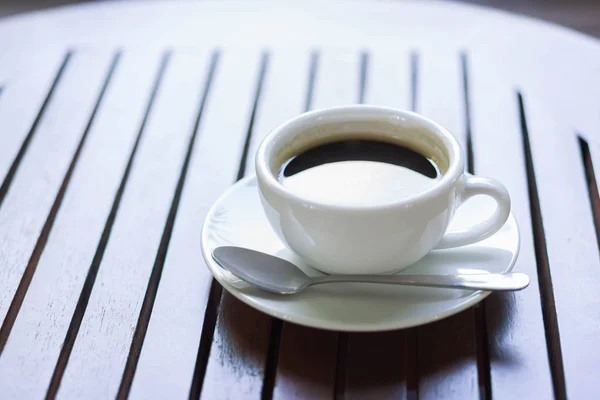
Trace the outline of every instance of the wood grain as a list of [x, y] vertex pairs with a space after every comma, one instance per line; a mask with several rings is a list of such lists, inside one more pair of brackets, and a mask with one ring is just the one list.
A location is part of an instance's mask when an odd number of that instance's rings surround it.
[[[594, 371], [600, 367], [600, 360], [589, 351], [600, 331], [596, 311], [600, 305], [600, 265], [596, 236], [588, 194], [588, 190], [577, 135], [570, 128], [570, 122], [566, 116], [549, 114], [540, 101], [528, 96], [527, 87], [524, 84], [524, 105], [533, 163], [539, 193], [541, 214], [546, 238], [549, 274], [547, 285], [554, 297], [547, 299], [556, 309], [556, 325], [552, 324], [554, 315], [546, 315], [546, 326], [557, 397], [581, 398], [596, 392], [600, 384], [594, 377]], [[565, 394], [561, 393], [561, 371], [564, 367]], [[557, 187], [570, 189], [556, 191]], [[556, 140], [546, 140], [550, 135]]]
[[[275, 381], [274, 398], [329, 398], [334, 394], [338, 345], [338, 333], [307, 328], [284, 322], [282, 331], [281, 346], [279, 353], [279, 366]], [[348, 52], [329, 50], [319, 55], [315, 71], [312, 91], [307, 85], [302, 98], [307, 98], [306, 103], [310, 110], [360, 102], [361, 74], [361, 54], [357, 52]], [[318, 369], [306, 367], [311, 363], [320, 365]], [[309, 68], [305, 68], [305, 79], [310, 78]], [[312, 94], [311, 102], [307, 94]], [[347, 352], [343, 347], [340, 351]], [[337, 368], [344, 368], [338, 364]]]
[[[283, 122], [301, 113], [306, 106], [307, 88], [309, 92], [312, 86], [309, 72], [316, 61], [316, 54], [311, 54], [309, 49], [277, 50], [270, 56], [268, 72], [265, 77], [262, 89], [261, 100], [257, 108], [251, 140], [247, 157], [246, 174], [254, 173], [254, 156], [259, 144], [270, 131]], [[264, 372], [264, 379], [261, 391], [263, 398], [277, 395], [273, 393], [279, 360], [279, 349], [282, 323], [275, 320], [271, 326], [271, 340]]]
[[498, 179], [506, 186], [511, 196], [511, 209], [519, 224], [521, 240], [520, 254], [514, 269], [529, 274], [532, 284], [524, 291], [502, 294], [493, 294], [485, 302], [489, 344], [491, 392], [495, 398], [550, 398], [554, 396], [547, 351], [542, 312], [531, 221], [530, 202], [521, 129], [519, 119], [519, 110], [516, 93], [496, 66], [490, 64], [476, 52], [469, 52], [468, 57], [469, 96], [471, 107], [471, 123], [475, 169], [477, 173]]
[[154, 109], [149, 118], [119, 210], [82, 323], [58, 392], [57, 398], [85, 397], [90, 398], [112, 397], [116, 395], [147, 285], [184, 157], [186, 153], [204, 90], [210, 58], [209, 52], [181, 52], [173, 55], [158, 93]]
[[[142, 54], [133, 52], [123, 56], [98, 111], [93, 127], [89, 134], [62, 205], [31, 284], [0, 361], [0, 375], [13, 377], [7, 382], [11, 387], [8, 391], [18, 397], [43, 397], [47, 388], [88, 270], [109, 212], [141, 120], [158, 61], [156, 54]], [[14, 368], [15, 363], [19, 364], [20, 368]]]
[[38, 130], [20, 164], [13, 183], [7, 193], [0, 210], [0, 259], [3, 266], [0, 270], [0, 320], [4, 320], [18, 286], [54, 201], [93, 109], [105, 78], [112, 57], [110, 52], [89, 54], [82, 53], [74, 55], [64, 71], [64, 77], [40, 121]]
[[[189, 394], [212, 280], [212, 276], [202, 260], [200, 241], [201, 226], [210, 206], [235, 179], [238, 172], [241, 153], [247, 132], [247, 126], [255, 95], [257, 53], [248, 51], [223, 51], [219, 56], [214, 78], [201, 121], [175, 224], [156, 299], [129, 397], [133, 399], [158, 398], [183, 398]], [[238, 65], [252, 63], [253, 67], [240, 69]], [[240, 95], [230, 96], [235, 91]], [[232, 117], [223, 118], [226, 114]]]
[[402, 330], [379, 333], [357, 333], [348, 335], [349, 342], [346, 363], [345, 399], [407, 399], [406, 377], [408, 368], [415, 368], [406, 364], [407, 354], [407, 341], [406, 332]]
[[[74, 45], [92, 46], [96, 45], [161, 46], [174, 43], [185, 46], [197, 46], [199, 38], [210, 38], [212, 45], [283, 47], [292, 45], [330, 45], [354, 48], [388, 47], [392, 51], [399, 42], [410, 41], [417, 47], [429, 43], [460, 45], [466, 49], [482, 51], [493, 64], [503, 64], [512, 84], [523, 82], [535, 85], [537, 95], [544, 99], [554, 99], [554, 112], [566, 111], [580, 130], [591, 132], [585, 121], [596, 118], [594, 94], [600, 86], [593, 78], [600, 64], [600, 47], [597, 42], [571, 31], [537, 21], [481, 8], [440, 2], [358, 2], [344, 3], [336, 2], [304, 4], [302, 8], [290, 6], [284, 2], [273, 7], [268, 12], [257, 12], [253, 6], [236, 7], [234, 11], [224, 2], [207, 2], [172, 3], [158, 6], [150, 2], [120, 2], [96, 4], [32, 15], [1, 22], [0, 31], [4, 46], [26, 49]], [[144, 29], [130, 29], [139, 21], [145, 21]]]
[[[48, 105], [70, 57], [68, 53], [56, 51], [46, 51], [36, 57], [29, 54], [25, 56], [12, 53], [2, 55], [11, 63], [5, 62], [0, 64], [0, 76], [10, 76], [10, 84], [2, 88], [2, 96], [0, 96], [0, 125], [4, 132], [11, 132], [0, 136], [0, 180], [0, 207], [20, 163], [37, 129], [38, 124]], [[21, 70], [17, 72], [9, 72], [14, 68]], [[36, 69], [32, 71], [31, 64], [36, 65]]]
[[[216, 290], [213, 295], [221, 296], [214, 332], [210, 346], [210, 353], [206, 363], [204, 376], [194, 378], [203, 380], [200, 396], [205, 399], [241, 397], [258, 398], [262, 392], [264, 372], [267, 361], [272, 319], [266, 315], [242, 303], [226, 292]], [[253, 82], [252, 90], [247, 94], [254, 97], [246, 112], [246, 134], [241, 151], [236, 178], [240, 178], [250, 171], [246, 170], [248, 152], [252, 138], [258, 109], [262, 99], [264, 83], [270, 71], [270, 59], [267, 53], [261, 55], [257, 52], [244, 63], [252, 67]]]
[[202, 399], [261, 398], [264, 373], [270, 338], [271, 318], [241, 302], [231, 295], [223, 293], [219, 311], [217, 323], [201, 394]]
[[[584, 138], [579, 137], [581, 156], [585, 172], [591, 209], [594, 221], [595, 230], [599, 249], [600, 247], [600, 202], [599, 189], [594, 164], [594, 160], [597, 154], [591, 154], [589, 143]], [[600, 166], [600, 164], [596, 158], [596, 167]], [[594, 153], [597, 151], [594, 148]]]
[[245, 169], [246, 173], [254, 174], [254, 157], [260, 143], [277, 126], [303, 112], [306, 108], [307, 88], [309, 88], [309, 70], [313, 59], [311, 49], [280, 49], [270, 54], [268, 69], [262, 89], [261, 99], [256, 112], [254, 127], [248, 151]]
[[175, 220], [178, 214], [183, 189], [187, 176], [191, 159], [198, 134], [198, 130], [210, 92], [219, 54], [213, 52], [206, 80], [207, 80], [194, 124], [193, 131], [177, 183], [157, 253], [144, 298], [135, 330], [117, 397], [124, 398], [128, 396], [139, 358], [151, 316], [162, 275], [165, 260], [171, 241]]
[[[91, 113], [67, 169], [42, 229], [22, 276], [1, 328], [0, 329], [0, 352], [3, 349], [24, 299], [34, 275], [40, 258], [45, 249], [50, 234], [54, 226], [55, 221], [70, 183], [73, 172], [77, 166], [82, 149], [85, 145], [99, 108], [103, 101], [106, 90], [111, 81], [114, 72], [120, 58], [120, 53], [116, 53], [111, 62], [107, 73]], [[26, 148], [25, 144], [21, 149], [20, 153]], [[27, 138], [25, 142], [30, 142]]]
[[[534, 284], [523, 292], [491, 296], [474, 320], [469, 312], [418, 330], [372, 335], [348, 335], [348, 352], [335, 355], [346, 364], [331, 378], [331, 348], [318, 331], [312, 333], [318, 346], [328, 350], [310, 355], [322, 369], [306, 370], [299, 356], [281, 359], [274, 395], [284, 397], [289, 393], [326, 394], [333, 379], [337, 394], [357, 398], [371, 396], [474, 397], [473, 321], [485, 317], [488, 334], [475, 337], [478, 349], [489, 339], [489, 387], [485, 367], [479, 370], [480, 397], [513, 398], [587, 397], [597, 391], [598, 360], [589, 352], [599, 331], [597, 324], [598, 240], [577, 133], [588, 141], [592, 158], [599, 129], [594, 97], [600, 53], [596, 42], [529, 21], [451, 5], [385, 4], [331, 6], [319, 5], [303, 9], [278, 6], [264, 14], [243, 6], [235, 12], [217, 3], [182, 6], [118, 5], [51, 13], [1, 23], [2, 49], [13, 46], [16, 57], [5, 54], [0, 62], [0, 178], [7, 182], [0, 191], [0, 285], [19, 285], [22, 273], [38, 241], [51, 208], [59, 212], [38, 268], [13, 329], [0, 360], [10, 357], [12, 367], [24, 357], [24, 367], [51, 365], [64, 316], [70, 314], [71, 297], [57, 299], [51, 287], [41, 287], [43, 282], [74, 294], [79, 290], [81, 272], [89, 263], [69, 267], [73, 277], [60, 271], [88, 249], [65, 243], [65, 259], [58, 256], [56, 233], [66, 229], [58, 190], [85, 127], [84, 113], [97, 98], [91, 89], [106, 65], [89, 65], [73, 84], [73, 56], [40, 118], [36, 118], [62, 60], [66, 44], [133, 43], [155, 46], [173, 42], [195, 44], [199, 38], [214, 37], [213, 43], [297, 45], [319, 43], [346, 46], [355, 54], [362, 45], [370, 51], [369, 70], [381, 68], [380, 79], [391, 77], [389, 87], [379, 86], [386, 105], [404, 100], [405, 92], [394, 92], [394, 85], [407, 78], [394, 73], [398, 42], [413, 41], [424, 66], [430, 42], [453, 49], [459, 43], [473, 54], [473, 143], [475, 172], [499, 178], [513, 194], [513, 209], [521, 228], [523, 248], [516, 268], [531, 274]], [[160, 238], [183, 160], [190, 130], [167, 131], [158, 145], [156, 126], [152, 146], [175, 155], [167, 160], [152, 162], [147, 149], [133, 167], [132, 181], [136, 181], [138, 203], [120, 211], [115, 226], [120, 236], [109, 241], [109, 252], [139, 255], [113, 264], [93, 294], [80, 337], [73, 354], [77, 356], [63, 396], [89, 394], [73, 388], [77, 385], [105, 389], [114, 395], [122, 373], [157, 250], [155, 238]], [[175, 261], [168, 261], [171, 249], [190, 245], [177, 233], [183, 217], [178, 215], [144, 346], [131, 392], [132, 397], [188, 392], [203, 321], [209, 281], [173, 274]], [[264, 379], [269, 359], [278, 348], [269, 342], [272, 320], [225, 295], [206, 371], [194, 379], [204, 382], [204, 398], [266, 395]], [[527, 176], [513, 83], [522, 87], [531, 140], [531, 168]], [[171, 121], [198, 102], [182, 84], [183, 99], [173, 95], [168, 119], [162, 110], [163, 130], [185, 124]], [[299, 99], [282, 91], [264, 131], [286, 119]], [[78, 171], [93, 157], [91, 132], [65, 196], [65, 203], [81, 184]], [[239, 160], [245, 138], [226, 151], [206, 155], [207, 167], [223, 158]], [[258, 114], [243, 167], [228, 165], [229, 170], [250, 171], [260, 123]], [[30, 330], [25, 329], [41, 319], [50, 303], [57, 304], [67, 300], [64, 311], [56, 309], [56, 330], [51, 319]], [[280, 354], [299, 354], [293, 329], [283, 339]], [[117, 159], [98, 188], [90, 188], [91, 194], [113, 188]], [[106, 205], [102, 194], [96, 200], [74, 205], [67, 215], [78, 215], [95, 203]], [[187, 186], [195, 169], [194, 162], [205, 148], [200, 133], [192, 156]], [[215, 174], [209, 177], [215, 194], [231, 182]], [[276, 87], [303, 88], [306, 77], [288, 82], [285, 75]], [[190, 201], [184, 186], [179, 213], [190, 216]], [[217, 139], [226, 133], [209, 130], [210, 146], [226, 146]], [[15, 296], [0, 289], [0, 313]], [[218, 112], [226, 129], [241, 116]], [[90, 231], [82, 233], [82, 243], [89, 244], [98, 227], [90, 223]], [[532, 176], [536, 176], [539, 199], [530, 201]], [[36, 395], [47, 375], [31, 378]], [[294, 59], [301, 61], [295, 68], [305, 70], [309, 51]], [[178, 288], [188, 284], [193, 295], [178, 297]], [[19, 384], [2, 373], [0, 387]], [[182, 312], [172, 312], [174, 300], [184, 298]], [[253, 63], [239, 62], [239, 70], [255, 72]], [[91, 183], [99, 181], [103, 168], [89, 173]], [[244, 103], [227, 84], [233, 94], [222, 102]], [[343, 62], [334, 74], [343, 79], [348, 64]], [[153, 29], [130, 29], [140, 19]], [[438, 329], [449, 336], [435, 348]], [[350, 89], [330, 85], [328, 91], [341, 94]], [[452, 73], [454, 65], [447, 69], [442, 58], [439, 74]], [[100, 327], [89, 320], [102, 321], [100, 310], [109, 310]], [[15, 282], [4, 279], [3, 270], [17, 277]], [[29, 68], [20, 73], [6, 61]], [[457, 103], [438, 111], [446, 114], [456, 109]], [[145, 214], [153, 221], [134, 226]], [[43, 57], [34, 46], [50, 47]], [[377, 51], [391, 62], [378, 63]], [[304, 374], [308, 383], [289, 378]], [[373, 91], [369, 74], [366, 96]], [[179, 327], [161, 321], [183, 321]], [[54, 270], [46, 257], [59, 262]], [[21, 223], [7, 226], [8, 217]], [[149, 147], [145, 136], [139, 150]], [[272, 34], [282, 26], [287, 34]], [[168, 149], [179, 142], [179, 152]], [[188, 224], [200, 226], [195, 216]], [[440, 89], [454, 80], [442, 80]], [[73, 106], [58, 109], [57, 102]], [[171, 342], [160, 339], [172, 333]], [[60, 93], [68, 87], [70, 98]], [[272, 56], [274, 68], [279, 49]], [[152, 183], [155, 175], [163, 185]]]
[[338, 341], [338, 335], [332, 332], [305, 327], [287, 323], [283, 328], [277, 368], [277, 375], [272, 399], [331, 399], [334, 395]]
[[[395, 331], [391, 332], [363, 334], [353, 333], [348, 334], [348, 348], [346, 358], [344, 390], [344, 398], [349, 399], [392, 398], [405, 399], [407, 395], [406, 378], [407, 368], [414, 368], [407, 365], [407, 339], [405, 331]], [[386, 50], [374, 50], [369, 52], [368, 65], [366, 77], [364, 103], [373, 104], [410, 110], [412, 101], [411, 84], [410, 49], [399, 45], [393, 52]]]
[[[419, 384], [418, 393], [420, 399], [466, 399], [479, 397], [476, 352], [475, 319], [473, 308], [438, 322], [417, 328], [418, 336], [418, 358]], [[432, 47], [423, 47], [419, 53], [417, 79], [416, 111], [434, 120], [450, 131], [458, 140], [465, 154], [467, 154], [467, 131], [465, 97], [463, 91], [463, 76], [459, 51], [454, 48]]]

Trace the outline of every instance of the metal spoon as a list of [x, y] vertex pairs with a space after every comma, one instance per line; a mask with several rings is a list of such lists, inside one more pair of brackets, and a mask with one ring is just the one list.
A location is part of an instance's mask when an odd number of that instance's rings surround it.
[[232, 246], [222, 246], [213, 250], [213, 258], [223, 267], [241, 279], [266, 291], [279, 294], [294, 294], [310, 286], [319, 284], [343, 282], [364, 283], [371, 283], [448, 288], [456, 288], [491, 291], [509, 291], [525, 289], [529, 284], [529, 276], [523, 273], [495, 273], [473, 274], [435, 275], [328, 275], [316, 277], [309, 277], [303, 271], [293, 264], [280, 258], [264, 253], [244, 248]]

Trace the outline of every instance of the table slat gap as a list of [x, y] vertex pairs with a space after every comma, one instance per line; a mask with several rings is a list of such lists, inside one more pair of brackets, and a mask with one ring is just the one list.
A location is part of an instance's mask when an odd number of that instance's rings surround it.
[[[114, 57], [107, 74], [100, 92], [82, 136], [77, 147], [63, 179], [60, 187], [36, 243], [7, 312], [6, 316], [0, 329], [0, 355], [5, 346], [24, 299], [49, 236], [71, 178], [91, 127], [95, 119], [95, 117], [118, 64], [120, 53], [117, 53]], [[65, 58], [64, 66], [69, 58]]]
[[[417, 328], [418, 336], [418, 388], [417, 392], [419, 399], [474, 399], [479, 397], [477, 354], [477, 323], [474, 308], [469, 308], [460, 313]], [[468, 148], [469, 144], [465, 87], [465, 74], [462, 55], [459, 49], [451, 47], [443, 48], [438, 45], [422, 47], [419, 52], [416, 103], [418, 112], [438, 122], [454, 135], [465, 155], [462, 167], [468, 169], [469, 165]]]
[[[406, 387], [407, 363], [407, 334], [410, 330], [397, 330], [393, 331], [370, 333], [348, 333], [348, 353], [346, 361], [346, 377], [344, 399], [384, 398], [406, 399], [407, 393]], [[404, 47], [395, 47], [393, 51], [386, 49], [369, 49], [369, 65], [365, 88], [365, 103], [380, 105], [403, 109], [410, 109], [413, 97], [411, 89], [411, 61], [409, 49]]]
[[[347, 363], [349, 348], [349, 334], [342, 332], [340, 332], [337, 339], [338, 345], [336, 357], [336, 369], [334, 385], [334, 399], [344, 399], [348, 376]], [[368, 84], [369, 62], [369, 52], [363, 51], [360, 55], [359, 84], [359, 91], [357, 101], [360, 104], [364, 104], [365, 100], [365, 95]]]
[[[232, 377], [227, 383], [217, 382], [211, 374], [211, 368], [216, 366], [219, 371], [220, 366], [213, 362], [216, 354], [221, 350], [220, 331], [215, 328], [221, 294], [215, 295], [213, 291], [221, 289], [202, 260], [202, 252], [200, 247], [201, 227], [206, 214], [215, 201], [236, 179], [256, 91], [256, 85], [261, 55], [259, 51], [228, 51], [220, 48], [218, 65], [193, 148], [176, 218], [158, 289], [129, 394], [130, 399], [145, 399], [149, 397], [181, 398], [186, 397], [197, 398], [201, 391], [210, 392], [210, 388], [226, 388], [232, 393], [240, 381]], [[217, 345], [201, 346], [201, 339], [205, 345], [214, 341]], [[228, 397], [212, 393], [210, 398]], [[228, 118], [223, 118], [223, 110], [227, 111]], [[198, 106], [196, 102], [196, 108], [192, 113], [195, 117]], [[202, 91], [198, 90], [196, 96], [200, 97]], [[206, 374], [205, 385], [201, 388]], [[206, 72], [201, 79], [206, 80]]]
[[334, 385], [334, 399], [339, 400], [345, 399], [348, 376], [347, 364], [349, 348], [349, 334], [342, 332], [340, 332], [337, 339], [338, 345], [336, 357], [336, 369]]
[[[106, 92], [78, 160], [54, 223], [0, 360], [0, 375], [10, 376], [1, 387], [15, 398], [40, 398], [46, 396], [79, 297], [89, 270], [138, 131], [159, 60], [155, 51], [151, 56], [138, 58], [139, 52], [125, 52]], [[30, 153], [41, 153], [43, 158], [46, 149], [62, 153], [65, 166], [61, 174], [57, 174], [52, 195], [48, 200], [53, 201], [87, 123], [114, 54], [108, 51], [92, 52], [85, 55], [76, 54], [55, 97], [51, 104], [18, 174], [29, 170], [30, 179], [16, 177], [6, 202], [7, 209], [13, 188], [17, 193], [24, 184], [39, 184], [43, 179], [36, 178], [50, 168], [42, 168], [38, 174], [30, 164]], [[73, 145], [52, 146], [52, 141], [67, 133], [70, 121], [82, 120], [72, 129]], [[25, 267], [36, 242], [30, 245], [31, 250], [22, 252], [20, 263]], [[95, 80], [97, 89], [87, 95], [81, 89]], [[77, 102], [89, 105], [85, 115], [79, 115]], [[40, 232], [48, 212], [40, 216]], [[38, 232], [28, 240], [37, 240]], [[51, 209], [51, 202], [42, 209]], [[14, 369], [15, 361], [21, 366]], [[75, 69], [85, 59], [83, 66]]]
[[540, 201], [533, 162], [525, 107], [522, 93], [517, 92], [517, 99], [519, 110], [524, 155], [530, 203], [531, 222], [533, 231], [534, 246], [538, 272], [538, 282], [540, 290], [542, 311], [545, 328], [546, 338], [554, 391], [557, 399], [566, 399], [566, 385], [555, 302], [552, 285], [546, 239], [540, 205]]
[[[15, 175], [19, 165], [34, 135], [47, 107], [51, 100], [56, 88], [58, 85], [69, 61], [73, 53], [69, 50], [65, 55], [63, 60], [59, 68], [43, 102], [27, 134], [4, 179], [4, 180], [0, 186], [0, 207], [1, 207], [9, 187]], [[5, 89], [2, 86], [2, 91]]]
[[223, 292], [223, 287], [213, 278], [211, 285], [204, 318], [201, 334], [201, 338], [195, 363], [192, 382], [190, 390], [189, 399], [199, 399], [201, 393], [208, 362], [215, 329], [220, 306], [220, 302]]
[[[282, 333], [278, 370], [273, 397], [278, 398], [343, 398], [345, 389], [348, 346], [347, 334], [320, 330], [284, 323]], [[306, 92], [305, 111], [362, 102], [366, 91], [368, 56], [365, 52], [349, 52], [329, 50], [324, 54], [312, 54]], [[349, 67], [342, 73], [335, 73], [345, 65]], [[310, 367], [318, 363], [318, 367]], [[311, 352], [309, 356], [304, 353]]]
[[487, 323], [485, 301], [480, 305], [479, 305], [474, 308], [474, 313], [476, 332], [476, 349], [478, 373], [479, 398], [485, 400], [492, 399], [491, 388], [491, 384], [490, 361], [489, 357]]
[[[194, 375], [190, 391], [190, 399], [199, 399], [201, 394], [214, 336], [214, 332], [218, 318], [222, 303], [223, 289], [221, 285], [213, 278], [206, 309], [199, 347], [194, 370]], [[264, 52], [261, 57], [257, 86], [243, 149], [238, 169], [236, 181], [242, 179], [245, 173], [247, 156], [252, 136], [252, 132], [257, 108], [262, 90], [263, 83], [267, 72], [269, 56], [268, 52]]]
[[265, 366], [263, 382], [263, 386], [261, 392], [261, 400], [269, 400], [273, 398], [273, 393], [275, 385], [281, 342], [283, 327], [283, 321], [273, 317], [271, 324], [271, 328], [269, 346]]
[[[271, 328], [269, 346], [266, 359], [263, 382], [263, 386], [261, 390], [261, 399], [272, 399], [275, 383], [283, 326], [283, 321], [274, 318], [271, 322]], [[251, 134], [253, 129], [258, 103], [258, 94], [255, 102], [248, 133], [244, 149], [244, 155], [240, 164], [240, 171], [238, 175], [239, 179], [246, 174], [245, 167], [247, 164], [247, 156], [252, 139]], [[314, 52], [311, 56], [311, 61], [309, 82], [313, 82], [316, 72], [316, 67], [318, 60], [318, 53]], [[309, 105], [312, 97], [312, 85], [309, 84], [306, 103]], [[262, 88], [265, 73], [264, 68], [261, 71], [259, 87]]]
[[406, 400], [419, 400], [419, 382], [420, 378], [419, 363], [419, 341], [418, 328], [409, 328], [406, 332], [406, 343], [404, 359], [405, 366], [404, 368], [406, 375]]
[[[407, 400], [418, 400], [419, 378], [419, 356], [418, 352], [419, 344], [419, 340], [418, 327], [406, 329], [406, 352], [404, 358], [406, 378], [406, 396]], [[419, 53], [414, 49], [410, 55], [410, 108], [413, 112], [417, 110], [419, 74]]]
[[256, 113], [260, 98], [264, 81], [267, 71], [269, 60], [269, 52], [263, 52], [261, 59], [261, 61], [258, 79], [255, 98], [252, 111], [250, 118], [246, 140], [244, 144], [237, 180], [239, 180], [243, 178], [246, 172], [246, 167], [250, 145], [252, 140], [252, 136], [254, 123], [256, 117]]
[[168, 63], [169, 53], [165, 53], [160, 66], [140, 128], [133, 147], [119, 187], [112, 205], [111, 210], [101, 236], [79, 298], [62, 347], [50, 384], [47, 396], [49, 398], [55, 398], [58, 388], [81, 324], [95, 281], [110, 234], [127, 181], [136, 153], [139, 144], [159, 86], [161, 80]]
[[102, 260], [121, 202], [136, 154], [141, 139], [157, 93], [169, 61], [170, 55], [168, 51], [163, 57], [152, 88], [144, 116], [122, 178], [101, 236], [93, 259], [87, 274], [72, 318], [51, 379], [47, 396], [49, 400], [55, 398], [72, 350], [91, 295]]
[[304, 110], [308, 112], [311, 108], [311, 105], [313, 100], [315, 81], [319, 63], [321, 55], [319, 50], [313, 50], [310, 57], [309, 74], [307, 85], [308, 88], [307, 91]]
[[50, 383], [47, 394], [47, 399], [54, 399], [58, 391], [63, 374], [65, 370], [85, 313], [110, 235], [127, 182], [144, 129], [152, 109], [157, 92], [168, 63], [170, 53], [165, 53], [161, 62], [154, 85], [151, 92], [146, 110], [119, 186], [117, 191], [90, 267], [87, 274], [63, 343]]
[[464, 107], [464, 115], [466, 139], [465, 141], [466, 149], [465, 147], [467, 165], [466, 168], [469, 173], [474, 174], [475, 172], [475, 167], [473, 151], [471, 109], [471, 100], [469, 94], [469, 82], [468, 55], [464, 50], [460, 55], [460, 64], [462, 79], [462, 84]]
[[369, 54], [367, 51], [363, 51], [360, 56], [360, 70], [359, 87], [359, 91], [357, 103], [363, 104], [365, 100], [365, 96], [367, 85], [368, 84], [367, 80], [369, 65]]
[[418, 94], [417, 90], [418, 86], [418, 73], [419, 57], [419, 53], [414, 49], [410, 54], [410, 111], [416, 111], [417, 107]]
[[[190, 398], [197, 399], [202, 396], [206, 376], [211, 358], [211, 352], [215, 340], [219, 340], [214, 331], [223, 328], [218, 326], [223, 323], [227, 313], [235, 313], [234, 307], [243, 308], [248, 307], [223, 290], [222, 286], [213, 279], [205, 316], [190, 394]], [[264, 83], [268, 74], [271, 56], [268, 51], [263, 51], [260, 58], [253, 101], [237, 174], [236, 181], [242, 179], [247, 173], [248, 156], [252, 141], [257, 111], [261, 102], [264, 89]], [[269, 336], [273, 333], [274, 318], [260, 315], [263, 319], [258, 324], [269, 330]], [[271, 341], [265, 352], [264, 369], [269, 365], [269, 352], [271, 345]], [[264, 396], [264, 380], [265, 373], [263, 369], [263, 383], [260, 394]], [[257, 310], [250, 309], [250, 313], [260, 314]], [[208, 398], [212, 395], [204, 395]], [[264, 321], [270, 322], [265, 325]]]
[[589, 194], [590, 205], [594, 221], [594, 225], [599, 249], [600, 247], [600, 198], [598, 190], [598, 186], [596, 176], [588, 142], [581, 136], [579, 136], [579, 140], [583, 165]]
[[211, 89], [215, 70], [218, 62], [218, 53], [214, 52], [212, 56], [211, 64], [208, 71], [201, 100], [183, 164], [166, 221], [147, 288], [143, 301], [133, 337], [118, 393], [116, 398], [127, 398], [129, 393], [149, 322], [161, 277], [172, 234], [174, 224], [187, 174], [188, 169], [204, 108]]
[[[58, 398], [88, 397], [92, 394], [101, 392], [107, 397], [115, 397], [118, 392], [135, 330], [165, 225], [193, 130], [210, 63], [210, 51], [196, 52], [173, 52], [159, 89], [132, 167], [131, 173], [119, 209], [76, 339], [57, 394]], [[93, 356], [104, 361], [105, 368], [97, 368], [97, 364], [88, 362]], [[107, 284], [116, 281], [121, 285]]]
[[[497, 179], [505, 185], [511, 194], [512, 212], [520, 227], [520, 253], [513, 269], [530, 274], [533, 283], [538, 281], [538, 274], [531, 222], [529, 197], [519, 113], [513, 85], [503, 77], [502, 64], [491, 64], [476, 50], [468, 49], [469, 87], [471, 103], [471, 121], [474, 156], [477, 173]], [[488, 336], [488, 348], [490, 367], [491, 395], [498, 398], [553, 398], [553, 388], [538, 284], [533, 284], [525, 291], [492, 294], [484, 301]]]
[[[274, 319], [271, 328], [271, 336], [269, 350], [268, 354], [262, 393], [262, 399], [272, 399], [275, 387], [279, 360], [279, 355], [283, 333], [284, 322]], [[320, 57], [320, 51], [316, 50], [311, 52], [304, 111], [309, 111], [312, 104], [315, 84]]]
[[[488, 344], [488, 336], [485, 300], [482, 304], [478, 305], [474, 308], [475, 328], [475, 340], [477, 359], [479, 394], [479, 399], [491, 399], [491, 383], [490, 362]], [[475, 174], [475, 163], [473, 151], [472, 125], [471, 114], [471, 104], [469, 84], [469, 71], [468, 54], [464, 51], [460, 54], [461, 64], [461, 69], [463, 81], [464, 110], [465, 116], [466, 142], [467, 171], [472, 174]]]

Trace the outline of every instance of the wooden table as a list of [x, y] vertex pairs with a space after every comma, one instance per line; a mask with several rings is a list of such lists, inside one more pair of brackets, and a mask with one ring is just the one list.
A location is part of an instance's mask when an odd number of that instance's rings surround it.
[[[5, 20], [0, 26], [0, 397], [4, 399], [73, 398], [255, 399], [326, 398], [349, 399], [488, 399], [592, 399], [600, 392], [600, 355], [594, 352], [600, 332], [599, 194], [594, 172], [600, 164], [600, 116], [597, 97], [600, 90], [600, 45], [590, 38], [550, 25], [479, 8], [442, 3], [352, 2], [318, 4], [309, 2], [287, 4], [254, 2], [113, 3], [67, 8]], [[257, 312], [222, 291], [202, 262], [199, 231], [208, 208], [230, 184], [253, 171], [252, 162], [257, 143], [272, 127], [304, 110], [357, 102], [415, 109], [447, 126], [468, 150], [470, 171], [499, 178], [509, 189], [523, 240], [516, 270], [530, 273], [534, 283], [525, 291], [491, 296], [479, 306], [438, 322], [408, 330], [368, 334], [328, 332], [288, 324]]]

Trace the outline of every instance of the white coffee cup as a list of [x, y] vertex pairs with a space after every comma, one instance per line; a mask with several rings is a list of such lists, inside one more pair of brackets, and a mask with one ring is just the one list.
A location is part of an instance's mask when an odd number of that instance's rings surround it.
[[[316, 269], [332, 274], [390, 273], [404, 269], [420, 259], [433, 249], [457, 247], [480, 241], [492, 235], [502, 227], [510, 214], [510, 197], [504, 186], [495, 180], [474, 176], [465, 172], [465, 156], [456, 138], [436, 122], [412, 112], [377, 106], [353, 105], [319, 110], [303, 114], [284, 123], [269, 133], [257, 150], [255, 161], [257, 179], [263, 208], [273, 229], [284, 243]], [[378, 138], [401, 144], [435, 160], [443, 175], [434, 186], [409, 198], [379, 205], [329, 204], [316, 202], [296, 194], [277, 179], [278, 172], [284, 162], [294, 156], [317, 145], [350, 138], [365, 138], [365, 131], [373, 140]], [[487, 195], [495, 200], [497, 206], [491, 217], [463, 230], [446, 232], [455, 211], [464, 201], [476, 195]]]

